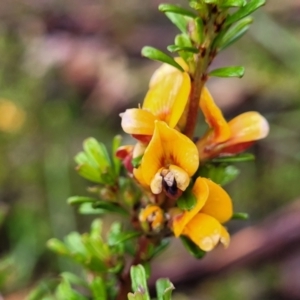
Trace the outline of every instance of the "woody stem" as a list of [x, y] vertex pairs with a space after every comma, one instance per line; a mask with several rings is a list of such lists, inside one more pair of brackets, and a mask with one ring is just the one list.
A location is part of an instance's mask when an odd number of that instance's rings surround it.
[[141, 236], [138, 240], [137, 251], [135, 256], [129, 268], [125, 270], [121, 277], [119, 279], [119, 291], [116, 300], [128, 300], [127, 296], [128, 294], [131, 290], [130, 267], [145, 262], [147, 254], [148, 247], [151, 242], [150, 239], [145, 236]]
[[213, 48], [213, 43], [222, 26], [217, 26], [217, 20], [220, 15], [216, 8], [217, 7], [210, 7], [208, 16], [207, 20], [204, 20], [204, 38], [202, 43], [198, 46], [199, 52], [196, 56], [195, 63], [196, 61], [196, 67], [194, 73], [190, 74], [192, 83], [190, 96], [189, 99], [187, 119], [186, 125], [183, 133], [192, 139], [194, 135], [195, 127], [196, 127], [199, 107], [199, 103], [202, 90], [208, 78], [207, 74], [207, 70], [212, 61], [216, 54], [216, 52]]

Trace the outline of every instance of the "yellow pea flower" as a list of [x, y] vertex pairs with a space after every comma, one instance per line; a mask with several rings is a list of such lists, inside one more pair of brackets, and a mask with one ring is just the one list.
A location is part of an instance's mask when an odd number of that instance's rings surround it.
[[149, 88], [141, 108], [128, 109], [123, 113], [121, 115], [122, 120], [121, 125], [124, 131], [145, 143], [149, 142], [154, 131], [154, 126], [155, 120], [165, 121], [171, 128], [174, 128], [182, 115], [188, 100], [191, 87], [190, 77], [187, 72], [182, 72], [175, 68], [167, 64], [164, 64], [155, 71], [150, 81]]
[[0, 132], [11, 133], [18, 132], [16, 131], [20, 130], [24, 123], [26, 118], [26, 113], [19, 107], [16, 104], [9, 100], [5, 99], [0, 99]]
[[214, 157], [218, 155], [229, 155], [238, 153], [243, 151], [252, 145], [254, 141], [267, 137], [269, 130], [269, 125], [266, 119], [257, 112], [253, 111], [247, 112], [240, 115], [228, 122], [225, 120], [221, 111], [215, 103], [207, 88], [203, 88], [199, 105], [205, 117], [206, 121], [210, 128], [210, 130], [196, 143], [201, 159], [205, 159]]
[[185, 190], [189, 184], [190, 178], [196, 171], [199, 165], [199, 158], [198, 151], [194, 143], [187, 137], [176, 130], [168, 126], [165, 122], [159, 121], [155, 121], [155, 127], [152, 139], [146, 149], [138, 169], [134, 169], [134, 176], [142, 185], [150, 187], [153, 194], [159, 194], [163, 191], [172, 198], [172, 197], [177, 198], [179, 193]]
[[142, 227], [144, 231], [149, 232], [153, 231], [156, 232], [160, 231], [163, 227], [165, 219], [164, 215], [164, 211], [158, 206], [154, 205], [149, 205], [144, 208], [144, 210], [143, 208], [139, 214], [139, 220]]
[[210, 251], [220, 242], [227, 247], [230, 241], [230, 237], [226, 229], [222, 224], [229, 220], [232, 216], [233, 211], [232, 206], [232, 202], [229, 196], [221, 186], [206, 178], [198, 177], [193, 187], [192, 192], [198, 201], [192, 210], [188, 211], [181, 211], [177, 208], [170, 210], [171, 220], [171, 227], [176, 237], [183, 235], [188, 237], [204, 251]]

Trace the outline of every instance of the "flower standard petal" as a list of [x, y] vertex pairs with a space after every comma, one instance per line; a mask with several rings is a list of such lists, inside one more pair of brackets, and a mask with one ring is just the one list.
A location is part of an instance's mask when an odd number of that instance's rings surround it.
[[186, 225], [182, 234], [188, 236], [194, 243], [198, 245], [199, 248], [205, 251], [210, 251], [217, 245], [220, 240], [221, 236], [222, 226], [219, 221], [212, 217], [203, 213], [199, 213]]
[[149, 186], [146, 182], [143, 177], [142, 172], [141, 166], [138, 168], [133, 169], [133, 173], [134, 177], [138, 182], [140, 185], [147, 189], [149, 188]]
[[184, 72], [181, 72], [176, 69], [176, 71], [170, 72], [165, 76], [160, 78], [160, 80], [155, 82], [150, 88], [145, 98], [143, 105], [143, 109], [152, 112], [158, 119], [166, 122], [170, 127], [174, 128], [178, 122], [185, 108], [187, 102], [191, 87], [190, 78], [188, 74]]
[[207, 200], [209, 194], [209, 190], [208, 186], [203, 178], [199, 177], [198, 177], [194, 185], [192, 192], [195, 196], [197, 198], [197, 202], [193, 209], [190, 210], [174, 216], [172, 222], [172, 229], [174, 233], [175, 237], [177, 237], [181, 234], [184, 229], [184, 228], [195, 215], [199, 213], [199, 212], [202, 208]]
[[124, 131], [125, 132], [129, 134], [144, 135], [152, 135], [154, 130], [154, 122], [156, 118], [155, 117], [151, 112], [145, 110], [139, 109], [128, 109], [121, 115], [122, 119], [121, 125]]
[[142, 161], [142, 170], [145, 181], [150, 185], [151, 182], [158, 170], [163, 167], [168, 167], [172, 164], [182, 168], [190, 177], [194, 174], [198, 168], [199, 164], [198, 150], [193, 142], [188, 138], [176, 130], [171, 128], [165, 123], [161, 121], [155, 121], [155, 128], [153, 136], [144, 154]]
[[225, 144], [225, 146], [253, 141], [258, 140], [264, 138], [268, 135], [269, 131], [269, 125], [266, 119], [259, 113], [254, 111], [250, 111], [239, 115], [233, 119], [228, 123], [230, 127], [231, 131], [231, 136], [229, 140]]
[[[166, 63], [164, 63], [154, 72], [150, 80], [149, 87], [150, 88], [157, 84], [159, 82], [166, 76], [167, 76], [171, 73], [176, 72], [181, 72], [176, 68]], [[176, 57], [175, 60], [184, 70], [184, 71], [188, 72], [189, 71], [189, 67], [181, 57]]]
[[205, 117], [206, 122], [213, 131], [206, 137], [211, 143], [215, 144], [226, 141], [231, 135], [229, 126], [224, 118], [222, 113], [218, 106], [215, 103], [210, 93], [206, 87], [204, 87], [201, 95], [199, 104], [202, 111]]
[[218, 220], [221, 224], [229, 220], [232, 216], [233, 211], [231, 198], [229, 196], [225, 190], [220, 186], [212, 181], [206, 178], [202, 178], [206, 183], [208, 185], [209, 191], [209, 195], [205, 204], [201, 210], [201, 212], [211, 216]]

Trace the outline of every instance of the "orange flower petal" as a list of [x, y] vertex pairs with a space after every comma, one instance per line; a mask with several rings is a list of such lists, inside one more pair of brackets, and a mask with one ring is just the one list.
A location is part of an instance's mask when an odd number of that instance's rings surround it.
[[183, 234], [189, 237], [194, 243], [198, 245], [199, 248], [205, 251], [210, 251], [217, 245], [220, 240], [221, 236], [222, 228], [221, 224], [214, 218], [210, 216], [203, 213], [199, 213], [190, 221], [184, 229]]
[[121, 115], [122, 119], [121, 125], [124, 131], [129, 134], [146, 135], [152, 135], [154, 130], [154, 122], [156, 118], [155, 117], [152, 113], [145, 110], [139, 109], [128, 109]]
[[142, 209], [139, 215], [139, 220], [141, 224], [145, 231], [149, 231], [152, 230], [156, 231], [161, 229], [163, 225], [164, 221], [164, 213], [162, 209], [158, 206], [154, 205], [148, 205], [146, 208]]
[[230, 129], [227, 122], [224, 118], [222, 113], [218, 106], [215, 103], [210, 93], [206, 87], [204, 87], [201, 95], [199, 104], [202, 111], [205, 117], [205, 119], [209, 127], [213, 129], [213, 134], [208, 136], [212, 143], [215, 144], [226, 141], [230, 136]]
[[191, 86], [189, 74], [185, 73], [177, 70], [176, 71], [170, 72], [164, 77], [159, 76], [160, 80], [155, 79], [155, 84], [152, 85], [147, 94], [144, 101], [143, 105], [143, 109], [147, 110], [153, 113], [158, 119], [166, 122], [170, 127], [174, 128], [178, 122], [185, 108], [189, 95]]
[[[151, 88], [163, 79], [164, 77], [169, 76], [170, 73], [175, 72], [180, 72], [179, 70], [168, 64], [163, 64], [161, 67], [156, 70], [152, 76], [150, 81], [149, 88]], [[185, 124], [186, 124], [187, 110], [187, 106], [186, 106], [178, 122], [177, 121], [177, 126], [180, 128], [184, 128]], [[180, 57], [176, 57], [175, 60], [184, 70], [184, 71], [188, 73], [189, 72], [189, 68], [185, 61]], [[169, 126], [174, 127], [172, 123], [173, 122], [170, 122]]]
[[230, 241], [230, 236], [228, 232], [224, 226], [221, 226], [221, 231], [220, 236], [221, 234], [220, 241], [225, 247], [226, 249], [229, 245]]
[[178, 237], [182, 232], [187, 223], [201, 210], [207, 200], [209, 193], [209, 191], [208, 186], [203, 178], [199, 177], [198, 177], [195, 183], [192, 191], [195, 196], [196, 196], [197, 200], [197, 202], [193, 209], [189, 210], [191, 211], [186, 211], [181, 214], [177, 215], [178, 216], [175, 215], [173, 219], [172, 228], [173, 231], [175, 236]]
[[[165, 63], [166, 64], [162, 64], [153, 74], [150, 80], [149, 87], [150, 88], [151, 88], [158, 83], [165, 77], [172, 73], [177, 72], [175, 73], [182, 72], [178, 70], [178, 69], [170, 65]], [[185, 62], [181, 57], [176, 57], [175, 60], [184, 70], [184, 71], [188, 72], [188, 66]]]
[[269, 131], [269, 125], [266, 119], [259, 113], [254, 111], [250, 111], [239, 115], [233, 119], [228, 123], [230, 127], [231, 133], [231, 138], [225, 144], [225, 146], [253, 141], [258, 140], [264, 138], [268, 135]]
[[206, 183], [208, 185], [209, 191], [209, 195], [207, 200], [205, 204], [201, 210], [201, 212], [211, 216], [218, 220], [221, 224], [229, 220], [232, 216], [233, 211], [231, 198], [229, 196], [225, 190], [220, 186], [212, 181], [206, 178], [202, 178]]
[[144, 154], [141, 165], [142, 167], [143, 177], [149, 186], [151, 182], [158, 170], [163, 167], [167, 167], [171, 164], [175, 165], [181, 168], [191, 176], [195, 173], [199, 165], [198, 151], [194, 143], [184, 135], [174, 129], [170, 128], [166, 123], [159, 121], [155, 121], [155, 128], [153, 136]]
[[141, 168], [141, 166], [138, 168], [133, 169], [133, 173], [134, 177], [138, 182], [139, 184], [145, 188], [148, 188], [148, 185], [144, 179], [143, 176]]

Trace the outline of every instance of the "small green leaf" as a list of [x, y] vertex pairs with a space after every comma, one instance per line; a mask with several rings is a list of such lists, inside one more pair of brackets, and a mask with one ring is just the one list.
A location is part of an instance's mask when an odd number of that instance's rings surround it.
[[197, 38], [195, 39], [198, 44], [201, 44], [203, 42], [204, 38], [204, 29], [203, 20], [200, 18], [196, 18], [195, 21], [195, 28], [196, 36]]
[[204, 3], [211, 4], [218, 4], [218, 1], [220, 0], [203, 0]]
[[82, 203], [79, 208], [78, 211], [80, 214], [88, 215], [90, 214], [92, 215], [97, 214], [103, 214], [107, 213], [107, 211], [103, 209], [97, 208], [94, 207], [92, 203], [85, 202], [87, 203]]
[[48, 240], [47, 245], [48, 248], [54, 252], [55, 252], [61, 255], [68, 255], [70, 253], [68, 248], [64, 243], [59, 240], [55, 238], [51, 238], [53, 239]]
[[198, 11], [203, 11], [204, 7], [205, 9], [206, 7], [205, 8], [206, 4], [201, 2], [198, 1], [200, 0], [189, 0], [189, 6], [194, 9]]
[[146, 57], [150, 59], [158, 61], [169, 64], [174, 67], [180, 70], [181, 71], [183, 71], [183, 69], [172, 57], [157, 49], [153, 47], [148, 46], [144, 46], [142, 50], [142, 56]]
[[133, 293], [129, 293], [128, 296], [128, 300], [145, 300], [147, 299], [145, 295], [143, 293], [139, 292], [135, 292], [133, 295]]
[[118, 148], [119, 148], [121, 144], [122, 138], [120, 135], [116, 135], [113, 140], [112, 147], [112, 157], [113, 163], [115, 174], [118, 177], [120, 173], [121, 164], [121, 160], [120, 159], [116, 157], [116, 152]]
[[173, 289], [174, 291], [174, 286], [170, 280], [166, 278], [161, 278], [156, 281], [156, 291], [158, 300], [171, 300], [172, 294]]
[[158, 8], [159, 10], [160, 11], [164, 13], [169, 12], [181, 15], [186, 16], [193, 18], [194, 18], [197, 16], [192, 12], [176, 5], [168, 4], [160, 4]]
[[111, 256], [111, 254], [109, 246], [103, 241], [102, 237], [98, 236], [91, 236], [87, 234], [83, 234], [81, 237], [83, 245], [87, 251], [88, 255], [88, 257], [94, 256], [96, 259], [100, 260], [102, 264], [108, 260]]
[[[124, 259], [122, 258], [124, 255], [124, 247], [123, 243], [120, 248], [119, 246], [116, 252], [119, 256], [120, 255], [118, 260], [114, 263], [114, 266], [109, 268], [108, 271], [109, 273], [116, 274], [120, 274], [124, 268]], [[118, 245], [120, 246], [120, 244]]]
[[97, 277], [91, 282], [90, 287], [92, 291], [93, 299], [94, 300], [105, 300], [107, 299], [107, 295], [106, 288], [104, 281], [101, 277]]
[[89, 161], [86, 154], [83, 152], [79, 152], [75, 157], [74, 159], [76, 163], [80, 165], [83, 164], [89, 164]]
[[200, 176], [205, 177], [210, 179], [216, 183], [223, 186], [231, 182], [232, 181], [239, 175], [240, 171], [234, 166], [225, 164], [226, 163], [219, 165], [215, 165], [207, 163], [198, 170], [197, 175]]
[[220, 77], [239, 77], [239, 78], [243, 77], [244, 73], [244, 67], [238, 66], [233, 66], [231, 67], [227, 67], [216, 69], [210, 72], [209, 75], [209, 76]]
[[169, 246], [170, 242], [170, 240], [166, 238], [162, 240], [159, 245], [154, 248], [149, 255], [152, 259], [153, 258], [157, 256]]
[[192, 48], [192, 43], [188, 35], [183, 33], [176, 35], [175, 40], [175, 45], [179, 47], [185, 47]]
[[266, 0], [252, 0], [249, 2], [227, 18], [225, 24], [225, 26], [228, 26], [237, 21], [247, 16], [265, 4]]
[[89, 197], [81, 196], [72, 196], [67, 199], [67, 203], [70, 205], [76, 205], [89, 202], [89, 203], [93, 203], [97, 201], [98, 199], [93, 198]]
[[[143, 266], [142, 265], [138, 265], [136, 266], [132, 266], [130, 270], [131, 279], [132, 283], [132, 287], [133, 291], [139, 293], [144, 296], [143, 297], [142, 300], [150, 300], [150, 298], [148, 290], [147, 282], [146, 278], [146, 274]], [[139, 298], [131, 298], [134, 299], [141, 299]]]
[[224, 8], [233, 7], [242, 7], [246, 5], [247, 3], [247, 1], [245, 0], [223, 0], [220, 6], [220, 7]]
[[210, 161], [219, 163], [223, 162], [230, 163], [240, 162], [253, 161], [255, 160], [255, 156], [253, 154], [249, 153], [243, 153], [238, 155], [232, 156], [227, 156], [214, 158]]
[[122, 230], [122, 226], [120, 222], [115, 222], [111, 225], [110, 229], [109, 234], [119, 234]]
[[180, 209], [185, 210], [190, 210], [196, 205], [197, 201], [196, 197], [194, 195], [190, 189], [187, 189], [177, 201], [177, 205]]
[[56, 298], [62, 300], [87, 300], [89, 299], [80, 294], [76, 291], [72, 289], [71, 284], [65, 279], [63, 279], [61, 283], [58, 286], [56, 290]]
[[231, 219], [234, 220], [248, 220], [249, 218], [249, 217], [248, 213], [238, 212], [240, 213], [235, 213], [233, 214]]
[[56, 279], [52, 279], [50, 280], [43, 280], [40, 282], [38, 284], [34, 289], [30, 291], [30, 293], [26, 298], [26, 300], [39, 300], [44, 299], [42, 300], [50, 299], [54, 299], [52, 298], [45, 298], [48, 296], [54, 291], [57, 285], [58, 284]]
[[116, 174], [112, 168], [110, 159], [106, 149], [105, 145], [97, 142], [94, 138], [89, 138], [84, 141], [83, 146], [85, 152], [81, 152], [76, 155], [75, 160], [79, 165], [75, 168], [81, 176], [93, 182], [111, 185], [113, 185], [115, 181]]
[[77, 232], [70, 232], [64, 239], [64, 241], [70, 252], [79, 253], [83, 254], [85, 257], [87, 254], [87, 252], [85, 247], [83, 244], [82, 240], [82, 236]]
[[206, 253], [205, 251], [201, 250], [198, 246], [185, 236], [180, 236], [181, 240], [183, 244], [190, 254], [194, 256], [195, 258], [200, 259], [204, 257]]
[[102, 230], [103, 224], [102, 220], [100, 219], [96, 219], [92, 222], [91, 226], [90, 235], [91, 238], [97, 238], [102, 240], [101, 237]]
[[133, 167], [136, 168], [138, 168], [140, 166], [142, 158], [143, 158], [143, 154], [137, 157], [133, 158], [131, 162]]
[[191, 18], [187, 17], [174, 13], [170, 12], [166, 12], [165, 14], [174, 25], [183, 33], [187, 34], [188, 32], [188, 24], [190, 20], [192, 20]]
[[104, 183], [100, 175], [100, 172], [95, 169], [95, 168], [88, 164], [81, 164], [76, 167], [76, 170], [80, 176], [84, 177], [86, 179], [96, 183]]
[[[181, 34], [176, 35], [175, 40], [175, 45], [182, 48], [188, 47], [186, 48], [192, 48], [192, 43], [188, 35], [183, 33]], [[178, 54], [179, 54], [181, 58], [183, 58], [186, 63], [188, 64], [193, 61], [193, 53], [184, 51], [179, 51]]]
[[106, 172], [111, 166], [111, 164], [109, 156], [106, 148], [104, 144], [98, 142], [95, 138], [89, 138], [84, 141], [83, 146], [84, 149], [86, 153], [90, 160], [91, 162], [92, 160], [95, 167], [100, 169], [102, 172]]
[[243, 19], [242, 20], [235, 24], [229, 29], [226, 32], [219, 43], [219, 48], [222, 50], [229, 46], [239, 39], [240, 38], [246, 33], [250, 26], [250, 25], [253, 21], [252, 17], [248, 17]]
[[151, 274], [151, 266], [149, 261], [145, 261], [147, 262], [143, 262], [143, 266], [146, 274], [146, 279], [148, 280], [150, 278]]
[[88, 283], [86, 281], [74, 274], [69, 272], [63, 272], [62, 274], [61, 272], [61, 277], [65, 280], [72, 284], [88, 288]]
[[141, 235], [141, 233], [137, 231], [129, 231], [125, 232], [120, 232], [116, 234], [110, 234], [108, 238], [108, 243], [110, 246], [114, 246], [124, 242], [131, 239], [135, 238]]
[[197, 53], [200, 51], [196, 48], [192, 47], [185, 47], [174, 45], [170, 45], [166, 48], [171, 52], [175, 52], [184, 51], [193, 53]]
[[235, 179], [240, 173], [240, 171], [234, 166], [228, 165], [230, 166], [226, 166], [223, 170], [223, 175], [220, 179], [218, 183], [223, 186], [229, 183]]
[[108, 271], [108, 267], [106, 266], [105, 262], [101, 261], [98, 257], [94, 256], [91, 256], [93, 257], [87, 259], [83, 264], [87, 269], [93, 272], [102, 273], [104, 273]]
[[92, 204], [93, 208], [98, 209], [104, 210], [108, 212], [117, 213], [124, 215], [128, 215], [128, 212], [117, 203], [110, 202], [106, 201], [98, 200]]

